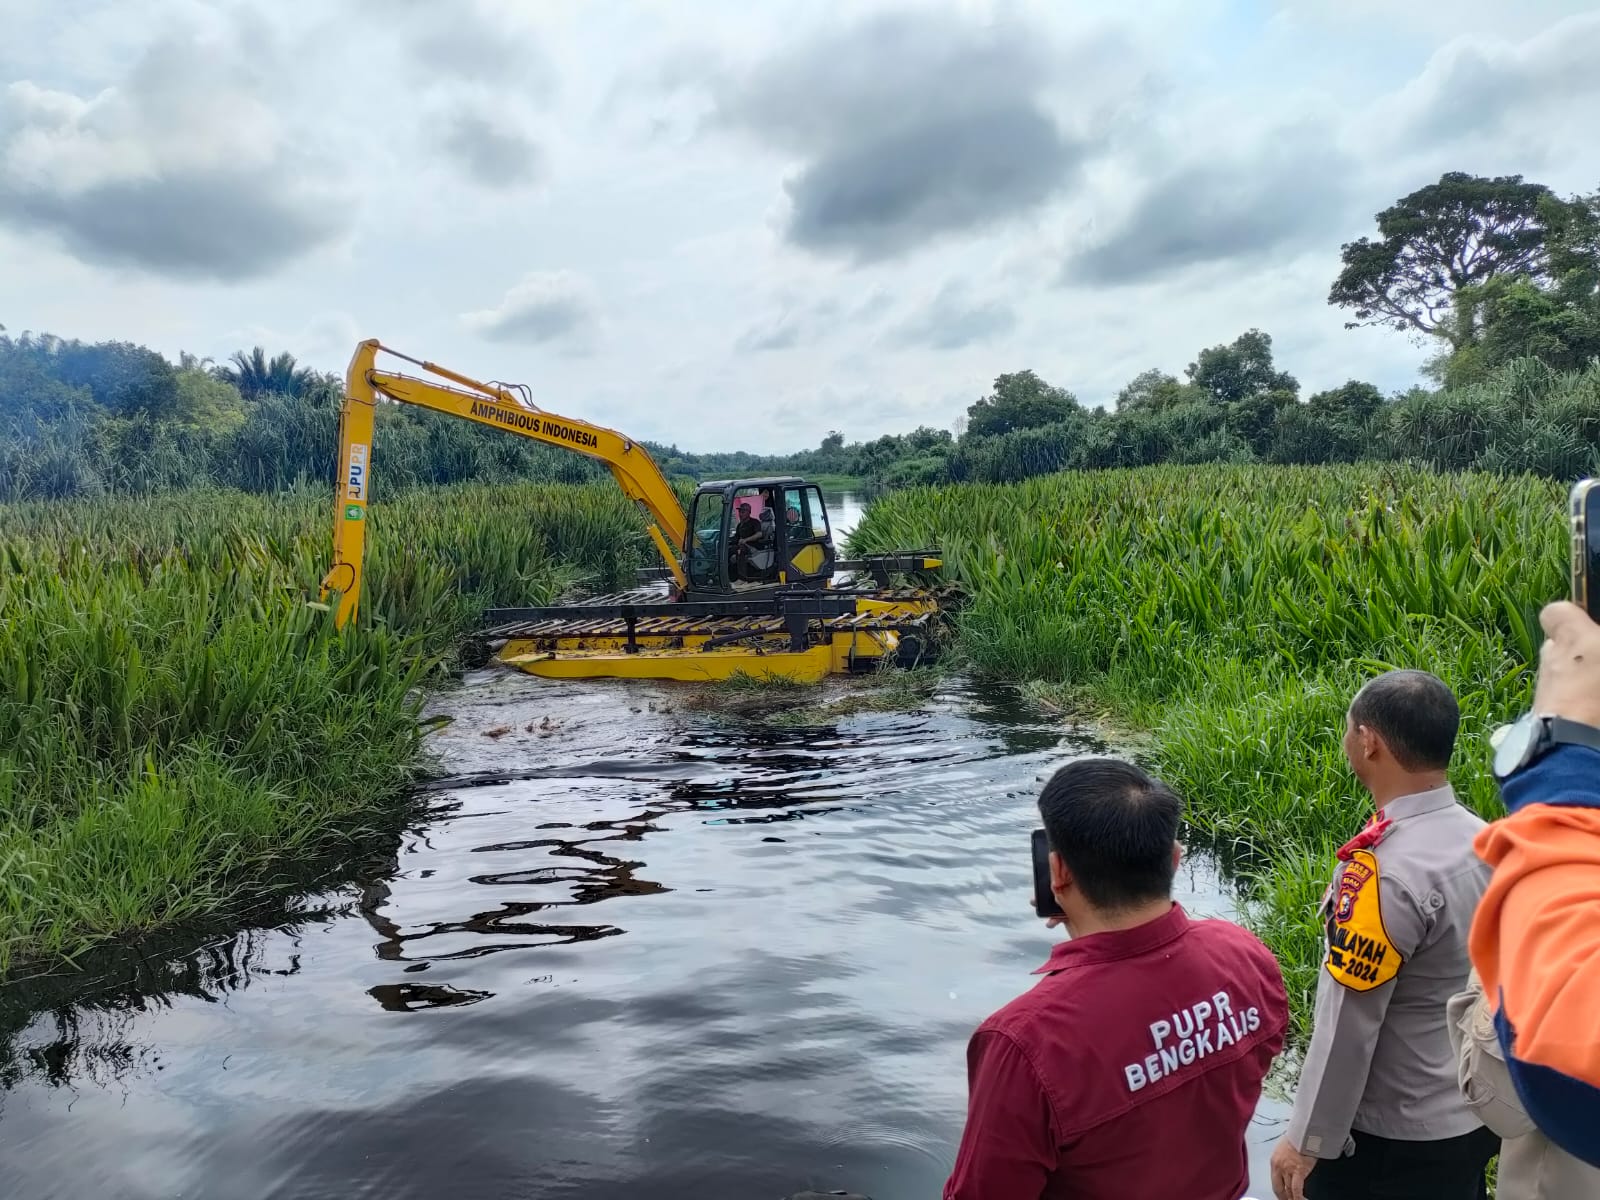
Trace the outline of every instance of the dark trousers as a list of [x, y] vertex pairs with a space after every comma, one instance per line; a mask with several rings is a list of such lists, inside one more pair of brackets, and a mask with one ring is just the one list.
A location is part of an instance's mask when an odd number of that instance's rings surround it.
[[1355, 1153], [1338, 1159], [1320, 1161], [1305, 1181], [1306, 1200], [1487, 1200], [1486, 1168], [1501, 1146], [1497, 1135], [1482, 1127], [1466, 1135], [1434, 1141], [1402, 1141], [1354, 1131]]

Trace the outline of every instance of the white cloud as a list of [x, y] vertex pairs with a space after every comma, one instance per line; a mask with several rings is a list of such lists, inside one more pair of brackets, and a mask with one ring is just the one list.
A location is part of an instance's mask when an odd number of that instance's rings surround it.
[[1546, 138], [1552, 131], [1593, 130], [1600, 111], [1600, 11], [1565, 19], [1518, 42], [1474, 35], [1457, 37], [1435, 53], [1417, 78], [1406, 85], [1394, 100], [1402, 137], [1414, 146], [1459, 148], [1462, 144], [1492, 145], [1496, 139]]
[[997, 297], [974, 295], [972, 287], [967, 282], [947, 281], [936, 294], [896, 328], [894, 338], [900, 345], [950, 351], [990, 343], [1017, 327], [1018, 317], [1013, 305]]
[[1289, 18], [1319, 32], [1327, 29], [1353, 31], [1370, 40], [1394, 37], [1419, 38], [1439, 41], [1462, 35], [1519, 36], [1531, 28], [1546, 26], [1566, 16], [1591, 11], [1593, 0], [1522, 0], [1512, 5], [1500, 0], [1453, 0], [1448, 4], [1405, 4], [1387, 0], [1271, 0], [1271, 8], [1280, 16]]
[[319, 313], [300, 323], [283, 327], [253, 324], [228, 329], [217, 340], [213, 357], [225, 357], [235, 348], [261, 346], [272, 353], [287, 347], [303, 365], [325, 370], [343, 369], [358, 342], [373, 335], [371, 331], [362, 330], [352, 315], [346, 311], [330, 310]]
[[588, 353], [599, 330], [600, 305], [593, 286], [574, 272], [562, 271], [529, 274], [507, 292], [496, 307], [462, 314], [462, 322], [485, 340], [531, 346], [551, 345], [574, 354]]
[[843, 27], [777, 44], [771, 56], [713, 83], [717, 124], [751, 133], [760, 143], [802, 156], [802, 164], [783, 181], [788, 203], [785, 237], [810, 251], [866, 261], [904, 255], [948, 234], [975, 231], [1035, 209], [1074, 181], [1093, 148], [1058, 122], [1041, 98], [1060, 64], [1047, 32], [1022, 19], [969, 19], [949, 8], [870, 14]]
[[88, 262], [194, 279], [246, 280], [266, 274], [340, 236], [354, 219], [353, 199], [330, 185], [315, 159], [285, 127], [258, 72], [249, 68], [238, 28], [215, 36], [193, 29], [152, 42], [124, 77], [90, 94], [45, 88], [27, 79], [10, 81], [0, 99], [0, 221], [55, 238], [73, 255]]
[[515, 120], [477, 105], [460, 104], [439, 119], [436, 129], [437, 142], [446, 155], [476, 182], [488, 188], [511, 189], [539, 181], [546, 173], [545, 155], [533, 136]]
[[1062, 274], [1062, 282], [1107, 285], [1165, 277], [1197, 264], [1267, 258], [1283, 249], [1317, 241], [1348, 212], [1349, 186], [1357, 167], [1335, 146], [1331, 129], [1319, 124], [1304, 124], [1268, 131], [1243, 154], [1225, 155], [1212, 152], [1178, 161], [1170, 172], [1150, 181], [1123, 218], [1069, 257]]

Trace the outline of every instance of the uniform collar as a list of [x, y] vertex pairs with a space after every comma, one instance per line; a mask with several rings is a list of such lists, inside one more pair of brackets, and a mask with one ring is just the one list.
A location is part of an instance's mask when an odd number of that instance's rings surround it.
[[1381, 822], [1386, 820], [1397, 821], [1450, 807], [1457, 802], [1453, 788], [1448, 783], [1438, 788], [1397, 797], [1376, 812], [1376, 821]]
[[1096, 933], [1058, 943], [1045, 964], [1032, 973], [1036, 975], [1050, 974], [1065, 969], [1071, 965], [1120, 959], [1142, 954], [1174, 940], [1187, 930], [1189, 919], [1181, 905], [1175, 901], [1167, 914], [1129, 929]]

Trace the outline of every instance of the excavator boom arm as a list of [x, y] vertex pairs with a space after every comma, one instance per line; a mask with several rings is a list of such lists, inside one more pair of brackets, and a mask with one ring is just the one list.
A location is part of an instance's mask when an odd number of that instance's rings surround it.
[[[481, 382], [426, 361], [408, 358], [370, 339], [359, 344], [349, 366], [339, 428], [339, 469], [342, 474], [336, 499], [334, 529], [334, 562], [321, 587], [324, 599], [331, 590], [341, 593], [335, 620], [341, 627], [356, 614], [361, 592], [367, 503], [369, 498], [376, 405], [379, 396], [427, 408], [582, 454], [605, 463], [626, 495], [642, 507], [650, 519], [649, 531], [668, 568], [681, 587], [684, 579], [677, 551], [685, 544], [686, 518], [674, 492], [644, 447], [616, 431], [539, 409], [505, 386]], [[413, 363], [454, 387], [418, 377], [376, 370], [375, 359], [380, 350]]]

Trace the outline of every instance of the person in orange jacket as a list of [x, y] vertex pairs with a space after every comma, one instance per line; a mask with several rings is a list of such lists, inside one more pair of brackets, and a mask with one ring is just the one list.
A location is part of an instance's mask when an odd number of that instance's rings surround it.
[[1497, 736], [1494, 770], [1509, 815], [1484, 828], [1474, 841], [1478, 855], [1494, 870], [1469, 932], [1469, 953], [1486, 995], [1494, 1002], [1496, 1028], [1511, 1080], [1526, 1114], [1552, 1143], [1588, 1164], [1600, 1165], [1600, 628], [1579, 606], [1561, 601], [1545, 608], [1540, 619], [1545, 635], [1532, 711]]

